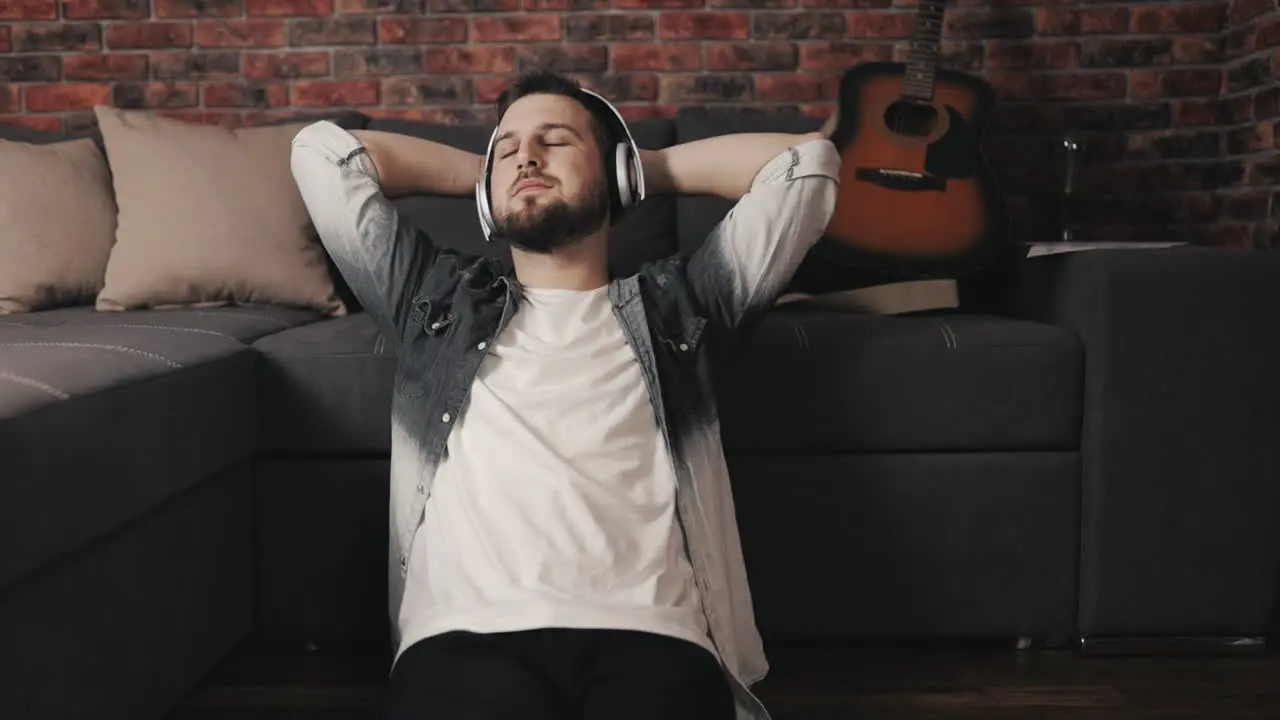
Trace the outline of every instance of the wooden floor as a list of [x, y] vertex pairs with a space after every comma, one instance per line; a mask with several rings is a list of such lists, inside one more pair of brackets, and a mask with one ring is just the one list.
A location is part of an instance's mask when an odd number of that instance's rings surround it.
[[[1280, 654], [1273, 652], [1243, 656], [1152, 656], [1084, 657], [1073, 650], [1018, 650], [1005, 644], [938, 647], [770, 648], [771, 674], [755, 688], [776, 720], [910, 719], [915, 720], [1141, 720], [1161, 718], [1218, 720], [1280, 718]], [[380, 656], [338, 653], [245, 649], [216, 672], [168, 720], [359, 720], [374, 717], [386, 673]]]

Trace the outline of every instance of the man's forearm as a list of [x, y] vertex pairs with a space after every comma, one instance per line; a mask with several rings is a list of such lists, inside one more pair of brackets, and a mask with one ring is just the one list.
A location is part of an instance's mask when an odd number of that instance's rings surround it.
[[787, 148], [827, 136], [820, 132], [798, 134], [776, 133], [734, 133], [689, 142], [658, 150], [641, 152], [647, 191], [656, 194], [709, 194], [737, 200], [747, 193], [757, 173], [772, 159]]
[[447, 196], [464, 196], [472, 194], [483, 168], [483, 156], [429, 140], [389, 132], [357, 130], [351, 133], [364, 145], [378, 172], [380, 189], [389, 196], [420, 194]]

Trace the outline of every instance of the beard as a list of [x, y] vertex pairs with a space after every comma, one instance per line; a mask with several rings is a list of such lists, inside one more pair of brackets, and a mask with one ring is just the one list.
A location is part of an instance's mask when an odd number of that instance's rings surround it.
[[525, 206], [519, 197], [513, 198], [512, 204], [516, 209], [510, 209], [497, 223], [499, 231], [512, 247], [534, 253], [549, 254], [555, 250], [573, 245], [599, 229], [608, 217], [610, 203], [604, 182], [590, 184], [584, 194], [571, 203], [562, 199]]

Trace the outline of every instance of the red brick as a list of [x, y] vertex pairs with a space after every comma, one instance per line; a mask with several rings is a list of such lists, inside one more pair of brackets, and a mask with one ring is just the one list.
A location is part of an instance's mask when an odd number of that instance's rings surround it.
[[[799, 0], [800, 6], [806, 8], [845, 8], [868, 9], [882, 9], [890, 7], [895, 4], [892, 0]], [[749, 4], [753, 0], [738, 0]], [[915, 3], [902, 2], [897, 4], [906, 5]]]
[[913, 36], [914, 32], [914, 13], [903, 12], [881, 13], [849, 12], [846, 16], [847, 36], [853, 38], [874, 38], [883, 39], [906, 38]]
[[[15, 115], [11, 116], [0, 116], [0, 125], [22, 127], [44, 132], [57, 133], [63, 133], [63, 124], [61, 117], [22, 115]], [[4, 111], [8, 91], [0, 87], [0, 111]], [[13, 111], [17, 110], [17, 92], [15, 87], [13, 93], [14, 102]]]
[[1036, 32], [1041, 35], [1066, 35], [1113, 34], [1126, 32], [1129, 26], [1130, 18], [1129, 7], [1092, 7], [1076, 9], [1047, 8], [1039, 10], [1036, 21]]
[[1215, 69], [1175, 69], [1171, 70], [1137, 70], [1132, 73], [1131, 80], [1130, 95], [1132, 99], [1147, 100], [1168, 97], [1181, 97], [1217, 95], [1220, 91], [1222, 82], [1222, 73]]
[[290, 22], [289, 30], [289, 44], [295, 46], [338, 45], [371, 45], [376, 43], [377, 26], [372, 18], [348, 17], [335, 17], [322, 19], [303, 19]]
[[427, 107], [423, 108], [370, 108], [362, 111], [371, 117], [397, 119], [446, 125], [493, 125], [497, 119], [495, 109], [490, 107]]
[[491, 104], [496, 102], [500, 95], [510, 85], [510, 80], [504, 77], [485, 76], [475, 78], [473, 82], [473, 88], [475, 103]]
[[288, 85], [281, 83], [210, 82], [203, 83], [202, 94], [204, 107], [256, 107], [260, 108], [288, 106], [290, 102]]
[[[664, 103], [696, 103], [731, 101], [750, 101], [753, 97], [753, 84], [750, 75], [726, 74], [664, 75], [660, 77], [659, 99]], [[786, 77], [795, 79], [794, 74]]]
[[151, 11], [149, 0], [63, 0], [63, 17], [70, 20], [93, 19], [146, 19], [150, 17]]
[[1233, 25], [1241, 25], [1256, 17], [1275, 10], [1277, 6], [1275, 0], [1231, 0], [1228, 15], [1229, 22]]
[[619, 9], [636, 10], [686, 9], [699, 8], [704, 7], [704, 0], [614, 0], [614, 7]]
[[101, 25], [94, 23], [61, 23], [57, 24], [26, 24], [16, 26], [12, 32], [13, 51], [21, 53], [26, 52], [38, 52], [88, 50], [99, 50], [102, 46], [102, 36]]
[[201, 21], [196, 24], [194, 39], [196, 47], [255, 48], [284, 46], [286, 42], [285, 23], [279, 20], [228, 20], [224, 21]]
[[192, 19], [199, 18], [214, 18], [237, 17], [244, 15], [244, 0], [154, 0], [156, 17], [161, 19], [184, 18]]
[[56, 82], [61, 79], [61, 65], [59, 57], [50, 55], [44, 56], [14, 56], [0, 57], [0, 82]]
[[750, 14], [743, 12], [670, 12], [659, 15], [658, 33], [659, 38], [664, 40], [747, 39], [750, 35]]
[[455, 73], [463, 74], [474, 73], [483, 73], [498, 74], [514, 72], [516, 67], [516, 51], [514, 47], [506, 46], [459, 46], [455, 47], [427, 48], [424, 52], [424, 68], [426, 72], [442, 74]]
[[798, 53], [796, 45], [791, 43], [751, 43], [708, 43], [705, 48], [707, 69], [719, 71], [795, 71], [798, 66]]
[[107, 26], [106, 43], [111, 49], [137, 49], [191, 47], [193, 40], [193, 28], [191, 23], [179, 22], [133, 22], [131, 23], [112, 23]]
[[1173, 38], [1172, 55], [1173, 62], [1177, 64], [1205, 64], [1219, 62], [1223, 56], [1223, 46], [1220, 38], [1212, 36], [1184, 36]]
[[827, 42], [805, 43], [800, 46], [799, 67], [804, 70], [844, 70], [858, 63], [891, 60], [893, 56], [893, 45], [853, 41], [841, 42]]
[[343, 14], [420, 14], [423, 10], [423, 0], [336, 0], [335, 5], [336, 12]]
[[59, 19], [58, 0], [0, 0], [0, 20], [55, 20]]
[[337, 81], [315, 80], [297, 82], [294, 87], [294, 104], [299, 106], [322, 107], [347, 107], [379, 104], [379, 91], [378, 82], [374, 80], [353, 80]]
[[68, 55], [63, 59], [64, 77], [69, 80], [104, 80], [115, 79], [130, 80], [147, 79], [149, 69], [149, 58], [142, 54], [92, 54]]
[[833, 101], [836, 97], [840, 80], [840, 74], [825, 74], [813, 73], [801, 75], [757, 75], [754, 80], [755, 92], [755, 100], [759, 102], [785, 102], [783, 103]]
[[386, 44], [426, 44], [461, 43], [467, 41], [467, 23], [464, 18], [449, 17], [447, 18], [382, 18], [378, 24], [378, 37], [380, 42]]
[[607, 10], [609, 6], [609, 0], [523, 0], [522, 8], [527, 11], [550, 11], [575, 12], [597, 10]]
[[621, 74], [570, 76], [587, 88], [605, 97], [615, 103], [638, 102], [649, 102], [657, 100], [659, 87], [656, 74], [623, 73]]
[[196, 107], [199, 103], [198, 85], [193, 82], [154, 82], [140, 83], [121, 83], [114, 86], [112, 96], [112, 102], [116, 107], [136, 109], [166, 109]]
[[250, 16], [325, 16], [333, 14], [333, 0], [245, 0], [246, 6], [246, 14]]
[[699, 45], [679, 43], [634, 43], [630, 44], [618, 43], [611, 46], [614, 70], [620, 72], [643, 71], [695, 71], [702, 68], [702, 50]]
[[536, 42], [557, 41], [561, 39], [560, 17], [551, 15], [522, 15], [520, 16], [480, 17], [471, 17], [471, 34], [473, 42], [484, 43]]
[[253, 79], [324, 77], [330, 74], [330, 54], [325, 51], [298, 51], [293, 52], [259, 53], [245, 53], [242, 57], [243, 73], [246, 78]]
[[420, 48], [406, 47], [383, 48], [374, 47], [369, 48], [334, 50], [333, 73], [335, 77], [358, 77], [417, 74], [421, 72], [423, 65], [423, 55]]
[[822, 39], [837, 40], [845, 37], [847, 28], [846, 15], [841, 13], [810, 12], [812, 13], [755, 13], [752, 19], [751, 35], [753, 39], [783, 39], [805, 40]]
[[1253, 99], [1246, 95], [1229, 100], [1217, 99], [1191, 99], [1178, 101], [1174, 105], [1173, 121], [1176, 126], [1188, 126], [1232, 125], [1248, 121], [1254, 117]]
[[604, 45], [596, 45], [574, 44], [576, 45], [534, 46], [520, 46], [517, 51], [517, 71], [523, 72], [537, 69], [541, 69], [559, 73], [600, 73], [608, 70], [609, 58], [608, 48]]
[[91, 110], [95, 105], [111, 105], [112, 85], [104, 83], [63, 83], [46, 85], [30, 85], [24, 87], [25, 105], [28, 112], [60, 112], [76, 110]]
[[1274, 15], [1258, 22], [1256, 34], [1255, 47], [1258, 49], [1263, 49], [1275, 46], [1280, 45], [1280, 12]]
[[11, 40], [11, 29], [7, 26], [0, 26], [0, 52], [8, 52], [12, 49]]
[[240, 76], [240, 56], [238, 52], [187, 52], [151, 52], [151, 60], [152, 78], [159, 80], [229, 78]]
[[1034, 34], [1035, 16], [1029, 11], [1001, 8], [996, 10], [982, 9], [950, 11], [946, 13], [944, 20], [944, 32], [947, 36], [961, 39], [1014, 38], [1028, 38]]
[[653, 39], [655, 31], [655, 23], [652, 15], [630, 14], [587, 14], [566, 16], [566, 39], [571, 42], [616, 41], [632, 41]]
[[382, 81], [382, 96], [386, 105], [412, 105], [471, 104], [474, 96], [471, 78], [452, 76], [427, 76], [410, 78], [387, 78]]
[[[797, 6], [799, 0], [708, 0], [707, 7], [719, 10], [728, 9], [761, 10], [792, 9]], [[841, 7], [853, 7], [853, 5], [844, 5]]]
[[461, 13], [484, 12], [513, 12], [521, 10], [521, 0], [426, 0], [427, 11], [431, 13]]
[[1135, 8], [1132, 15], [1131, 28], [1133, 33], [1144, 34], [1218, 32], [1223, 29], [1226, 14], [1224, 4], [1216, 3], [1176, 3], [1160, 5], [1142, 5]]
[[993, 69], [1063, 69], [1076, 67], [1079, 62], [1079, 47], [1076, 43], [1068, 41], [1033, 41], [1031, 42], [992, 42], [987, 45], [986, 67]]

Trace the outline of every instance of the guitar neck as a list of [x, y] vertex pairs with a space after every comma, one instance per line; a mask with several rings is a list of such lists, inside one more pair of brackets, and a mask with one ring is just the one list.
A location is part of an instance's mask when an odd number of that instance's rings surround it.
[[903, 85], [903, 95], [908, 98], [927, 103], [932, 100], [940, 52], [940, 46], [946, 0], [919, 0], [915, 23], [915, 30]]

